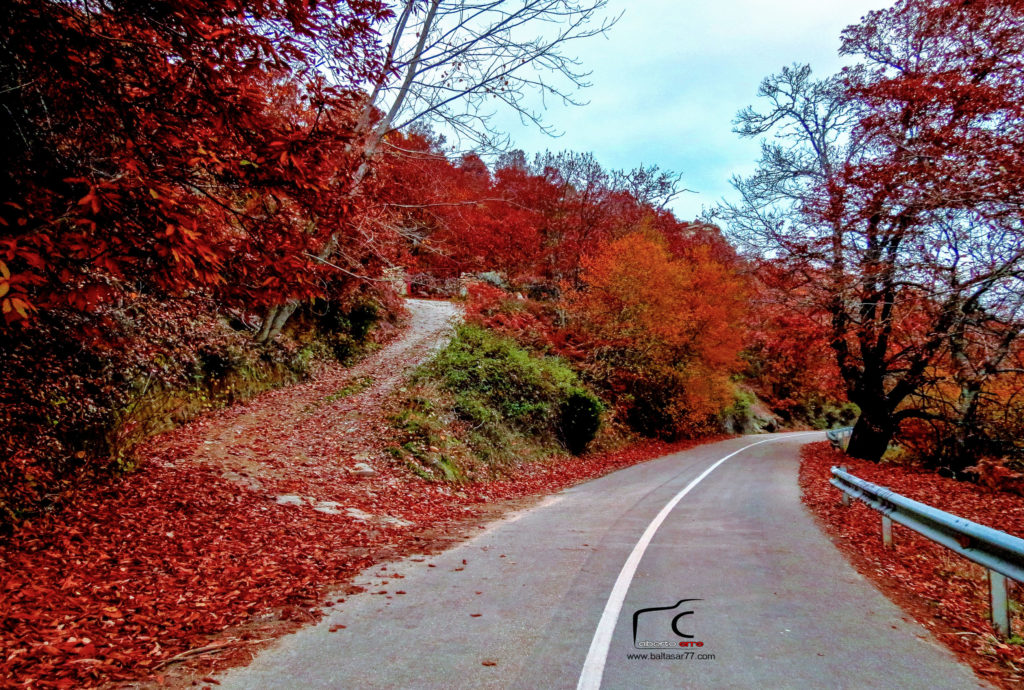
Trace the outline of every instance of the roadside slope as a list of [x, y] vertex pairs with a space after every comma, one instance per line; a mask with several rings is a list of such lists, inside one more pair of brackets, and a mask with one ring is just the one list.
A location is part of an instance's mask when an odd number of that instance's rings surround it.
[[1024, 624], [1024, 612], [1020, 611], [1021, 588], [1008, 579], [1012, 630], [1017, 635], [1010, 640], [999, 639], [990, 622], [988, 570], [895, 522], [891, 549], [883, 546], [880, 515], [857, 500], [843, 507], [838, 490], [829, 484], [831, 466], [844, 465], [854, 475], [922, 503], [1018, 537], [1024, 537], [1024, 497], [974, 484], [947, 478], [925, 468], [893, 463], [876, 463], [854, 458], [821, 442], [804, 447], [800, 475], [804, 502], [821, 522], [823, 528], [859, 572], [872, 581], [917, 620], [934, 631], [951, 650], [974, 667], [979, 674], [1004, 688], [1020, 688], [1023, 682], [1024, 650], [1019, 636]]
[[[351, 370], [328, 364], [311, 381], [265, 393], [242, 405], [217, 411], [149, 441], [140, 451], [140, 471], [78, 492], [57, 510], [21, 524], [0, 549], [0, 684], [78, 688], [163, 674], [170, 662], [202, 650], [220, 653], [316, 618], [322, 587], [345, 580], [380, 557], [378, 553], [406, 540], [414, 524], [457, 518], [466, 512], [443, 486], [404, 482], [404, 475], [377, 461], [383, 422], [379, 404], [409, 370], [444, 342], [457, 307], [449, 303], [409, 300], [411, 319], [404, 335]], [[377, 468], [372, 477], [353, 474], [357, 461]], [[409, 519], [387, 513], [401, 508]]]

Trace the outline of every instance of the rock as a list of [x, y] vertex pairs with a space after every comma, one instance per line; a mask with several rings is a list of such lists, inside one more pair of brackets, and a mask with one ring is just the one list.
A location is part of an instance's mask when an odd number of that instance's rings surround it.
[[379, 520], [381, 523], [388, 524], [399, 527], [408, 527], [413, 525], [414, 523], [389, 515], [380, 516]]
[[340, 504], [334, 501], [318, 500], [313, 498], [296, 495], [280, 495], [275, 498], [276, 503], [283, 505], [310, 506], [316, 511], [328, 514], [340, 514], [342, 509]]
[[487, 272], [478, 273], [476, 276], [478, 280], [485, 282], [504, 290], [508, 288], [508, 284], [498, 272], [494, 271], [485, 271]]
[[350, 517], [361, 522], [372, 522], [400, 527], [405, 527], [412, 526], [414, 523], [393, 516], [387, 515], [377, 516], [353, 507], [347, 507], [344, 512]]
[[378, 473], [370, 465], [364, 462], [356, 463], [352, 471], [355, 476], [364, 477], [371, 477], [376, 475]]
[[350, 517], [356, 520], [364, 521], [368, 521], [374, 517], [373, 515], [352, 507], [348, 507], [350, 508], [346, 508], [346, 514]]

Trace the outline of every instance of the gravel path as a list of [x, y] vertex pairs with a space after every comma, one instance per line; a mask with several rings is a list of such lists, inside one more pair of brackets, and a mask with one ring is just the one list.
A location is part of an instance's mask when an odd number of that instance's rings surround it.
[[359, 468], [366, 473], [380, 465], [388, 424], [381, 411], [382, 404], [411, 370], [446, 342], [459, 315], [458, 307], [446, 301], [406, 300], [410, 318], [405, 332], [396, 340], [350, 369], [337, 364], [324, 365], [310, 381], [265, 393], [244, 404], [225, 409], [190, 424], [182, 433], [167, 435], [168, 444], [187, 439], [187, 447], [176, 449], [176, 462], [191, 462], [220, 468], [224, 476], [253, 490], [279, 494], [284, 502], [337, 502], [336, 483]]

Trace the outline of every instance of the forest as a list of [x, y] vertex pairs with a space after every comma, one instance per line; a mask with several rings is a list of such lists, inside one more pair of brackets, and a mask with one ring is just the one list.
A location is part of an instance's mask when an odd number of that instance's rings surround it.
[[671, 204], [685, 189], [683, 173], [639, 162], [633, 169], [609, 169], [588, 151], [516, 149], [492, 115], [505, 110], [542, 129], [549, 128], [535, 96], [575, 103], [588, 75], [572, 53], [577, 44], [615, 29], [606, 0], [319, 0], [11, 0], [0, 7], [0, 136], [5, 154], [0, 190], [0, 536], [30, 534], [84, 494], [97, 514], [117, 508], [94, 499], [109, 487], [144, 486], [146, 441], [217, 410], [319, 377], [325, 366], [351, 366], [396, 338], [408, 319], [402, 296], [455, 301], [464, 317], [448, 346], [388, 400], [395, 466], [427, 483], [502, 485], [519, 462], [557, 460], [571, 473], [578, 456], [738, 433], [854, 426], [848, 452], [860, 460], [909, 464], [956, 479], [1018, 488], [1024, 467], [1024, 6], [1010, 0], [905, 0], [869, 13], [840, 36], [846, 67], [829, 76], [795, 63], [767, 76], [734, 121], [736, 135], [762, 143], [753, 173], [733, 177], [734, 194], [696, 218], [678, 218]]
[[[680, 220], [668, 207], [683, 189], [680, 174], [650, 166], [606, 171], [589, 152], [505, 150], [480, 102], [495, 99], [545, 127], [523, 96], [530, 88], [561, 95], [583, 78], [565, 49], [608, 28], [601, 3], [529, 2], [513, 11], [480, 4], [468, 19], [460, 2], [247, 2], [66, 3], [19, 0], [5, 6], [2, 55], [5, 165], [0, 222], [4, 460], [0, 468], [0, 507], [8, 524], [88, 478], [133, 470], [132, 446], [207, 409], [309, 376], [318, 358], [352, 359], [402, 317], [393, 271], [417, 294], [453, 297], [462, 276], [475, 276], [466, 317], [538, 354], [565, 358], [595, 396], [593, 412], [642, 437], [680, 438], [746, 427], [752, 403], [767, 408], [770, 426], [855, 424], [850, 454], [873, 460], [897, 454], [958, 475], [987, 463], [1015, 471], [1022, 459], [1022, 195], [1024, 191], [1021, 14], [1012, 2], [907, 1], [871, 14], [843, 34], [841, 52], [857, 61], [837, 75], [818, 77], [796, 64], [764, 79], [755, 104], [737, 114], [736, 132], [765, 142], [755, 174], [733, 180], [738, 194], [700, 219]], [[524, 39], [514, 30], [561, 14], [575, 19], [553, 35]]]

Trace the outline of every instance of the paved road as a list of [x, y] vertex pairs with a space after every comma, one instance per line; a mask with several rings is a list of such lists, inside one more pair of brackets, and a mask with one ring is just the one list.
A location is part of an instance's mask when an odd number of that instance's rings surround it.
[[[425, 561], [407, 559], [388, 568], [405, 576], [382, 585], [380, 577], [365, 573], [369, 592], [351, 597], [323, 622], [282, 640], [248, 666], [223, 677], [223, 688], [736, 688], [740, 687], [965, 688], [981, 686], [973, 674], [852, 569], [819, 530], [800, 502], [796, 479], [798, 446], [821, 435], [783, 435], [734, 439], [675, 454], [574, 487], [495, 524], [470, 541]], [[669, 642], [671, 650], [636, 649], [633, 624], [636, 612], [636, 644]], [[683, 658], [631, 659], [629, 654], [674, 655]], [[708, 468], [732, 455], [708, 474]], [[331, 634], [331, 625], [347, 626]]]

